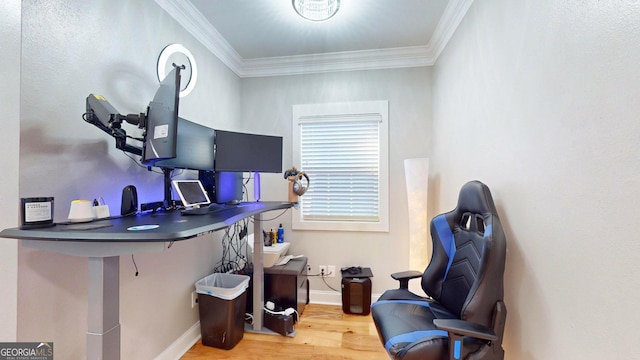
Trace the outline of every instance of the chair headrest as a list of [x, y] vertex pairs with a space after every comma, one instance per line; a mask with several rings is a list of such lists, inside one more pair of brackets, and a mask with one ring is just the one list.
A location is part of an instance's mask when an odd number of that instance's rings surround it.
[[461, 213], [467, 213], [467, 212], [486, 215], [492, 214], [497, 216], [497, 211], [490, 191], [488, 187], [480, 181], [475, 180], [467, 183], [461, 188], [456, 209], [456, 212]]

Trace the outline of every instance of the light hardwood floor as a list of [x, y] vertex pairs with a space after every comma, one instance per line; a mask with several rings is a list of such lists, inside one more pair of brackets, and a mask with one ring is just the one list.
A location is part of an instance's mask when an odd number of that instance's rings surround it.
[[277, 335], [268, 335], [245, 332], [242, 340], [232, 350], [226, 350], [205, 346], [198, 342], [180, 359], [184, 360], [219, 359], [262, 360], [276, 359], [315, 360], [363, 360], [385, 360], [389, 359], [377, 335], [371, 316], [355, 315], [344, 314], [340, 306], [308, 304], [305, 309], [296, 328], [296, 337], [288, 337]]

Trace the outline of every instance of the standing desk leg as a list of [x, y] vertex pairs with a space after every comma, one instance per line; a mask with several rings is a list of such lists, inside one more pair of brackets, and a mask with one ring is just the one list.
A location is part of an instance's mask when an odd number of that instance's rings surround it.
[[264, 295], [263, 281], [264, 279], [263, 260], [263, 248], [264, 244], [262, 240], [262, 218], [261, 214], [256, 214], [254, 217], [254, 234], [253, 259], [253, 331], [262, 331], [263, 317]]
[[120, 359], [120, 335], [119, 312], [119, 255], [109, 257], [89, 257], [88, 270], [88, 320], [87, 343], [87, 359], [95, 359], [116, 360]]

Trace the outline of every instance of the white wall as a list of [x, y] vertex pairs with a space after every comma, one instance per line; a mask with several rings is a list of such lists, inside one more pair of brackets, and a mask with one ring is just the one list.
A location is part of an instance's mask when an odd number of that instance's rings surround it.
[[[81, 120], [85, 97], [92, 92], [104, 95], [123, 113], [142, 111], [155, 90], [154, 62], [163, 46], [182, 41], [198, 58], [202, 77], [193, 93], [181, 102], [181, 116], [215, 127], [285, 135], [284, 167], [291, 165], [291, 105], [298, 103], [386, 99], [390, 100], [391, 226], [390, 233], [292, 232], [288, 214], [282, 218], [294, 252], [309, 255], [311, 264], [368, 265], [374, 269], [374, 293], [396, 285], [387, 276], [408, 264], [406, 205], [402, 159], [427, 155], [431, 158], [430, 215], [453, 208], [459, 187], [469, 179], [483, 179], [492, 189], [509, 238], [505, 297], [509, 311], [505, 345], [508, 359], [601, 359], [632, 352], [630, 338], [640, 317], [636, 309], [640, 291], [635, 284], [640, 271], [635, 258], [640, 248], [632, 226], [639, 194], [640, 165], [636, 153], [640, 106], [640, 44], [636, 39], [640, 24], [640, 3], [629, 1], [560, 1], [512, 2], [504, 0], [477, 0], [433, 69], [402, 69], [239, 80], [151, 1], [101, 0], [88, 3], [58, 0], [35, 4], [23, 3], [20, 138], [17, 142], [17, 95], [2, 87], [3, 149], [20, 148], [20, 196], [55, 195], [57, 221], [65, 219], [71, 199], [102, 196], [117, 213], [122, 186], [136, 184], [143, 202], [161, 197], [159, 176], [138, 168], [113, 146], [113, 140]], [[175, 244], [170, 251], [135, 256], [141, 275], [136, 278], [129, 256], [121, 259], [122, 358], [154, 358], [197, 320], [197, 312], [186, 308], [192, 284], [211, 269], [218, 240], [207, 237]], [[86, 263], [84, 259], [19, 248], [18, 341], [55, 341], [57, 357], [83, 358], [86, 326]], [[0, 318], [0, 338], [11, 340], [15, 333], [15, 297], [15, 242], [0, 241], [3, 291]], [[16, 35], [20, 27], [15, 8], [21, 2], [14, 0], [0, 8], [10, 26], [2, 28], [2, 50], [4, 82], [17, 87]], [[5, 173], [0, 198], [17, 203], [17, 158], [3, 157]], [[266, 176], [264, 200], [283, 199], [286, 183], [279, 175]], [[17, 225], [17, 213], [6, 206], [1, 214], [4, 227]], [[312, 289], [327, 289], [319, 282], [313, 282]]]
[[[53, 0], [44, 2], [23, 1], [22, 68], [22, 84], [20, 134], [20, 196], [55, 196], [55, 220], [66, 220], [71, 200], [79, 198], [92, 199], [101, 195], [115, 214], [119, 214], [121, 189], [130, 183], [137, 187], [140, 202], [162, 200], [162, 176], [139, 167], [123, 153], [115, 149], [114, 140], [98, 129], [82, 120], [86, 96], [91, 93], [103, 95], [123, 114], [144, 112], [157, 87], [155, 68], [158, 55], [167, 44], [181, 42], [195, 55], [199, 67], [200, 78], [194, 91], [180, 102], [180, 116], [213, 127], [219, 127], [238, 122], [240, 114], [240, 80], [196, 41], [153, 1], [101, 0], [87, 2], [67, 0]], [[164, 252], [135, 255], [140, 276], [136, 276], [130, 255], [120, 259], [121, 280], [120, 303], [123, 359], [147, 359], [155, 357], [198, 321], [198, 312], [190, 307], [190, 294], [196, 281], [210, 272], [219, 257], [220, 233], [177, 243]], [[54, 341], [57, 358], [76, 359], [85, 357], [87, 305], [87, 259], [39, 251], [19, 247], [18, 340], [23, 341]], [[124, 125], [130, 134], [138, 135], [136, 127]], [[6, 143], [17, 149], [17, 139]], [[9, 138], [12, 134], [3, 130], [3, 138]], [[15, 194], [8, 203], [17, 202]], [[8, 215], [15, 217], [13, 209]]]
[[[0, 69], [0, 76], [3, 80], [3, 84], [0, 88], [0, 117], [2, 121], [2, 130], [0, 134], [0, 141], [4, 155], [0, 159], [0, 166], [3, 170], [3, 174], [0, 178], [0, 203], [5, 204], [0, 210], [0, 228], [15, 227], [18, 221], [18, 172], [19, 166], [17, 154], [19, 150], [20, 72], [20, 37], [21, 33], [20, 6], [20, 0], [10, 0], [0, 3], [0, 16], [3, 20], [3, 24], [0, 28], [0, 61], [3, 65]], [[0, 296], [0, 342], [11, 342], [16, 340], [17, 328], [17, 278], [18, 240], [0, 239], [0, 284], [2, 284], [2, 296]]]
[[438, 212], [454, 206], [459, 187], [468, 180], [479, 179], [487, 183], [493, 192], [508, 238], [506, 277], [506, 303], [508, 310], [505, 344], [508, 359], [604, 359], [635, 356], [634, 337], [640, 317], [637, 308], [640, 298], [638, 255], [640, 250], [635, 224], [640, 196], [640, 164], [638, 148], [640, 129], [640, 41], [640, 5], [639, 1], [553, 0], [527, 1], [481, 0], [475, 2], [435, 66], [433, 140], [431, 208]]
[[[291, 231], [291, 215], [287, 214], [276, 220], [266, 223], [268, 227], [276, 228], [280, 222], [285, 227], [286, 239], [292, 242], [290, 253], [307, 255], [313, 272], [317, 272], [318, 265], [334, 265], [338, 268], [357, 265], [371, 267], [374, 274], [372, 293], [378, 293], [398, 285], [388, 276], [392, 272], [408, 270], [409, 262], [407, 206], [403, 159], [429, 156], [431, 116], [431, 68], [424, 68], [345, 72], [323, 74], [242, 79], [242, 120], [240, 125], [243, 130], [249, 130], [284, 136], [283, 165], [285, 169], [294, 166], [300, 168], [300, 164], [292, 164], [292, 104], [377, 100], [389, 100], [390, 192], [390, 229], [389, 233], [317, 231]], [[263, 183], [262, 195], [265, 200], [286, 200], [287, 182], [281, 174], [261, 176]], [[311, 290], [329, 291], [328, 287], [316, 278], [311, 278]], [[327, 281], [333, 288], [340, 289], [340, 274]]]

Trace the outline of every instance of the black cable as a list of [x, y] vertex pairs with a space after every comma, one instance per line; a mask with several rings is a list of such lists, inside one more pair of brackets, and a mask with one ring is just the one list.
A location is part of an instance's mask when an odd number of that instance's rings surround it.
[[231, 257], [230, 254], [232, 243], [232, 235], [230, 231], [231, 227], [226, 228], [221, 242], [222, 246], [222, 255], [220, 260], [217, 266], [214, 270], [214, 272], [226, 272], [230, 270]]
[[247, 202], [249, 201], [248, 192], [247, 186], [246, 186], [251, 179], [251, 173], [249, 173], [249, 177], [246, 180], [242, 185], [243, 189], [243, 193], [242, 200]]
[[[233, 232], [230, 239], [229, 246], [229, 266], [235, 265], [234, 269], [237, 268], [238, 264], [238, 251], [236, 247], [239, 244], [237, 244], [239, 236], [240, 235], [236, 236], [237, 232], [237, 222], [233, 227]], [[232, 250], [233, 252], [233, 257], [232, 254]]]
[[[213, 272], [219, 272], [240, 271], [246, 266], [248, 262], [245, 254], [243, 254], [242, 249], [248, 247], [246, 236], [240, 237], [240, 234], [244, 232], [248, 221], [244, 219], [233, 224], [226, 229], [221, 242], [222, 248], [222, 255], [213, 270]], [[246, 249], [244, 253], [248, 253]]]
[[134, 258], [134, 257], [133, 253], [131, 256], [134, 266], [136, 270], [135, 275], [137, 277], [139, 273], [138, 270], [138, 268]]
[[241, 185], [243, 186], [243, 195], [242, 200], [247, 202], [249, 201], [248, 196], [248, 190], [246, 186], [246, 184]]
[[324, 273], [319, 273], [315, 274], [308, 274], [305, 276], [310, 277], [321, 277], [326, 286], [330, 288], [332, 290], [338, 292], [340, 292], [340, 290], [338, 290], [329, 285], [326, 281], [326, 277], [330, 274], [325, 275]]
[[331, 286], [326, 282], [326, 276], [322, 275], [321, 276], [323, 281], [327, 287], [328, 287], [332, 290], [336, 292], [340, 292], [341, 291], [337, 290]]
[[137, 141], [144, 142], [144, 138], [140, 138], [131, 136], [130, 135], [126, 135], [126, 138], [132, 139]]
[[222, 255], [217, 265], [214, 269], [214, 272], [224, 272], [226, 264], [225, 259], [226, 261], [227, 246], [228, 232], [228, 228], [226, 228], [221, 241], [222, 249]]
[[[121, 151], [134, 162], [134, 164], [142, 168], [147, 169], [148, 169], [148, 167], [139, 163], [139, 161], [134, 158], [133, 155], [123, 150]], [[162, 174], [162, 172], [157, 171], [152, 169], [151, 167], [151, 172], [157, 173], [158, 174]]]
[[[269, 219], [261, 219], [261, 221], [272, 221], [277, 219], [286, 213], [290, 208], [286, 208], [288, 209], [285, 209], [279, 214], [273, 218]], [[253, 220], [250, 221], [253, 222]]]
[[232, 241], [231, 243], [234, 254], [234, 258], [232, 262], [235, 267], [234, 270], [241, 270], [241, 263], [244, 261], [246, 264], [245, 257], [243, 255], [241, 250], [244, 242], [247, 241], [240, 237], [240, 233], [242, 232], [244, 225], [244, 221], [234, 223], [234, 231]]

